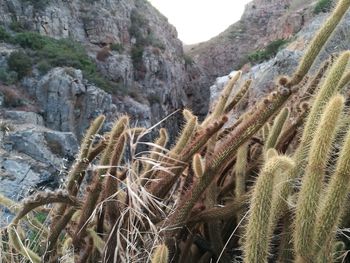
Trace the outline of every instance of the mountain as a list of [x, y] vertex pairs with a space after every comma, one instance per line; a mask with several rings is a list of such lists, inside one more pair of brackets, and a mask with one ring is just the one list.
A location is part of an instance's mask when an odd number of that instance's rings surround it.
[[[181, 42], [177, 37], [177, 30], [146, 0], [59, 0], [55, 1], [41, 0], [0, 0], [0, 122], [1, 129], [0, 156], [1, 192], [20, 195], [31, 186], [48, 184], [53, 180], [57, 187], [60, 174], [64, 173], [65, 161], [71, 162], [77, 151], [79, 142], [92, 119], [101, 114], [107, 115], [106, 130], [116, 117], [122, 114], [128, 114], [134, 126], [150, 127], [172, 113], [177, 112], [159, 125], [167, 127], [173, 138], [181, 126], [182, 120], [179, 110], [188, 106], [198, 115], [204, 117], [208, 109], [209, 95], [200, 89], [208, 82], [201, 69], [186, 59]], [[23, 189], [14, 191], [13, 186]]]
[[214, 81], [216, 77], [228, 74], [231, 70], [238, 70], [252, 59], [259, 58], [260, 53], [256, 53], [268, 47], [272, 54], [268, 54], [270, 59], [276, 54], [275, 50], [288, 41], [307, 24], [315, 14], [313, 11], [318, 1], [309, 0], [305, 1], [295, 0], [254, 0], [246, 5], [245, 10], [240, 20], [230, 26], [223, 32], [217, 36], [205, 42], [185, 47], [186, 54], [192, 58], [208, 75], [210, 82]]

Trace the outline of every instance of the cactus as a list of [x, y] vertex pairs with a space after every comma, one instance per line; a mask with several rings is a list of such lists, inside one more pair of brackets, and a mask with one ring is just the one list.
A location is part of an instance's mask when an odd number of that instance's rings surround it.
[[309, 159], [302, 182], [302, 187], [299, 194], [296, 210], [296, 214], [295, 245], [295, 249], [298, 256], [304, 258], [306, 261], [311, 259], [313, 255], [311, 247], [313, 246], [313, 235], [317, 212], [320, 192], [322, 188], [322, 184], [325, 171], [324, 171], [329, 155], [331, 145], [335, 136], [337, 125], [344, 106], [344, 98], [341, 96], [334, 96], [328, 104], [322, 116], [321, 121], [317, 129], [310, 148]]
[[348, 132], [341, 152], [338, 161], [336, 170], [329, 183], [326, 189], [326, 192], [321, 204], [317, 217], [315, 229], [315, 234], [316, 252], [322, 251], [334, 236], [334, 232], [340, 221], [341, 217], [344, 212], [345, 203], [349, 192], [350, 176], [350, 132]]
[[275, 148], [275, 146], [277, 142], [281, 132], [287, 119], [289, 115], [289, 109], [287, 108], [285, 108], [281, 110], [281, 111], [277, 116], [271, 129], [267, 138], [266, 142], [264, 146], [266, 151], [271, 148]]
[[[275, 90], [241, 115], [236, 106], [247, 93], [252, 82], [248, 79], [233, 96], [233, 88], [242, 73], [238, 72], [225, 87], [214, 109], [201, 124], [191, 111], [183, 109], [185, 124], [174, 145], [168, 150], [167, 141], [173, 141], [164, 129], [160, 129], [158, 138], [147, 143], [143, 136], [155, 128], [129, 127], [129, 119], [126, 115], [119, 118], [110, 132], [97, 136], [106, 117], [100, 116], [93, 121], [82, 142], [80, 151], [67, 176], [67, 183], [61, 186], [62, 190], [39, 192], [20, 202], [14, 202], [0, 195], [0, 204], [7, 207], [16, 216], [6, 230], [1, 232], [0, 260], [16, 262], [30, 261], [35, 262], [166, 262], [171, 261], [192, 262], [230, 262], [243, 255], [244, 262], [301, 262], [335, 262], [340, 250], [349, 250], [348, 244], [334, 234], [343, 217], [349, 217], [345, 212], [347, 205], [346, 198], [350, 190], [349, 174], [350, 132], [344, 137], [342, 131], [348, 129], [350, 119], [341, 117], [345, 99], [339, 95], [349, 81], [349, 73], [345, 73], [350, 55], [350, 51], [342, 52], [337, 59], [333, 56], [320, 66], [314, 77], [307, 74], [317, 55], [350, 4], [350, 0], [340, 0], [334, 12], [312, 41], [294, 75], [279, 77], [275, 82]], [[34, 217], [38, 211], [48, 217], [44, 222], [40, 222]], [[232, 113], [240, 118], [224, 127]], [[36, 232], [42, 233], [30, 242], [23, 242]], [[349, 218], [343, 218], [343, 228], [349, 228]], [[138, 152], [139, 143], [149, 148], [144, 152]], [[301, 181], [301, 187], [296, 187], [296, 180]], [[300, 141], [297, 133], [302, 129], [302, 135]], [[85, 178], [85, 174], [91, 174], [92, 180]], [[281, 151], [291, 156], [280, 155]]]
[[169, 254], [168, 249], [164, 244], [157, 247], [156, 248], [152, 257], [151, 263], [168, 263]]
[[246, 178], [248, 157], [248, 153], [249, 147], [248, 143], [244, 143], [239, 149], [238, 147], [237, 153], [236, 162], [234, 170], [235, 172], [235, 197], [239, 197], [245, 194], [246, 190]]
[[336, 88], [345, 70], [350, 56], [350, 52], [343, 52], [331, 68], [329, 73], [319, 90], [315, 98], [307, 118], [300, 143], [293, 156], [297, 168], [291, 170], [287, 175], [286, 183], [282, 183], [279, 187], [279, 201], [275, 202], [276, 207], [275, 211], [279, 211], [275, 218], [277, 219], [285, 209], [285, 203], [291, 191], [291, 186], [289, 182], [298, 178], [300, 178], [304, 171], [309, 150], [309, 146], [312, 140], [320, 118], [320, 114], [331, 97], [337, 92]]
[[276, 156], [268, 160], [262, 169], [261, 173], [258, 178], [253, 191], [251, 205], [246, 229], [247, 233], [244, 242], [244, 261], [242, 262], [248, 263], [267, 262], [272, 231], [271, 218], [274, 212], [271, 211], [272, 203], [273, 184], [274, 178], [279, 171], [287, 170], [291, 169], [294, 164], [290, 158], [283, 156]]

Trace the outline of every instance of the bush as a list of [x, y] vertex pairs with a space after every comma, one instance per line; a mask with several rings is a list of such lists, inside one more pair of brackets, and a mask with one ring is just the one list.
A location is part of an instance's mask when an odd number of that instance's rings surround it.
[[131, 56], [134, 68], [136, 69], [134, 70], [141, 70], [143, 66], [143, 56], [144, 48], [141, 46], [134, 46], [131, 50]]
[[4, 68], [0, 68], [0, 83], [7, 85], [11, 85], [16, 83], [18, 78], [18, 76], [16, 72], [12, 71], [8, 71], [8, 70]]
[[318, 1], [315, 6], [314, 10], [314, 14], [317, 14], [323, 12], [329, 12], [331, 10], [333, 2], [333, 0], [318, 0]]
[[43, 48], [49, 42], [49, 38], [44, 36], [41, 36], [40, 34], [33, 32], [22, 32], [24, 33], [20, 33], [16, 34], [16, 35], [12, 41], [13, 44], [18, 44], [22, 47], [25, 48], [29, 48], [35, 50], [39, 50]]
[[283, 39], [279, 39], [274, 41], [273, 41], [267, 45], [264, 49], [258, 50], [248, 55], [248, 60], [252, 63], [260, 63], [271, 58], [275, 56], [282, 46], [288, 42], [288, 40]]
[[27, 75], [31, 70], [32, 66], [32, 61], [30, 57], [25, 53], [22, 51], [16, 51], [11, 53], [8, 59], [8, 66], [11, 71], [15, 71], [17, 73], [18, 79], [20, 79]]
[[35, 9], [41, 10], [43, 9], [48, 5], [49, 1], [50, 0], [22, 0], [22, 2], [27, 2], [31, 4]]
[[4, 27], [0, 26], [0, 41], [9, 42], [11, 38], [11, 35], [6, 31]]
[[112, 51], [116, 51], [120, 53], [122, 53], [124, 50], [124, 46], [120, 43], [112, 43], [110, 46], [110, 47]]
[[189, 66], [193, 65], [194, 61], [193, 61], [192, 57], [186, 54], [184, 54], [183, 58], [185, 62], [185, 66]]

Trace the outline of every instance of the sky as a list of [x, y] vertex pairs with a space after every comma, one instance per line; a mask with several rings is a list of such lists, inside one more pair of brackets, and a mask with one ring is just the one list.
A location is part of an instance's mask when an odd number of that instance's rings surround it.
[[177, 28], [179, 38], [186, 44], [192, 44], [208, 40], [222, 32], [229, 26], [240, 19], [240, 18], [243, 13], [245, 4], [246, 4], [252, 0], [148, 0], [154, 6], [164, 15], [168, 18], [169, 22]]

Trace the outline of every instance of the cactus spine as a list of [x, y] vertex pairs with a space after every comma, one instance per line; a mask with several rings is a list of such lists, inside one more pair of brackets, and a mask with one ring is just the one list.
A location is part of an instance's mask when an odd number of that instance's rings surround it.
[[334, 232], [340, 221], [346, 205], [347, 195], [349, 192], [350, 176], [350, 132], [348, 132], [344, 142], [342, 150], [337, 163], [336, 171], [332, 176], [321, 204], [316, 223], [315, 232], [316, 252], [320, 251], [326, 247], [334, 236]]
[[235, 167], [234, 172], [235, 170], [235, 184], [236, 182], [235, 189], [235, 196], [238, 197], [242, 196], [246, 191], [245, 186], [246, 188], [246, 176], [248, 160], [248, 156], [249, 144], [245, 142], [237, 151], [237, 155]]
[[270, 131], [265, 144], [264, 146], [265, 150], [266, 151], [271, 148], [274, 148], [278, 140], [280, 134], [289, 115], [289, 109], [287, 108], [283, 108], [279, 114], [277, 116]]
[[334, 96], [328, 104], [322, 116], [319, 127], [318, 127], [311, 145], [308, 161], [308, 164], [302, 182], [302, 187], [299, 196], [296, 211], [295, 244], [295, 249], [298, 256], [307, 260], [312, 259], [312, 250], [309, 246], [313, 246], [313, 236], [317, 210], [318, 209], [319, 197], [323, 182], [324, 172], [331, 146], [336, 133], [336, 128], [344, 106], [344, 98], [341, 96]]
[[169, 252], [167, 246], [164, 244], [157, 246], [153, 254], [151, 262], [154, 263], [168, 263], [169, 256]]
[[253, 192], [247, 227], [246, 226], [247, 231], [244, 243], [244, 263], [258, 263], [267, 262], [270, 241], [272, 232], [271, 215], [273, 212], [271, 208], [273, 192], [273, 181], [278, 171], [292, 169], [293, 163], [290, 158], [283, 156], [276, 156], [268, 160], [264, 166], [256, 182]]
[[300, 143], [293, 156], [293, 158], [296, 164], [295, 168], [290, 171], [287, 175], [287, 179], [285, 183], [281, 184], [278, 190], [280, 198], [275, 203], [276, 208], [275, 211], [278, 211], [277, 218], [285, 211], [285, 202], [291, 192], [291, 186], [289, 182], [301, 177], [305, 168], [310, 145], [319, 122], [320, 116], [320, 112], [322, 112], [325, 106], [332, 96], [337, 92], [336, 88], [345, 70], [350, 56], [350, 52], [347, 51], [342, 53], [340, 57], [335, 62], [331, 68], [329, 73], [318, 92], [308, 115]]

